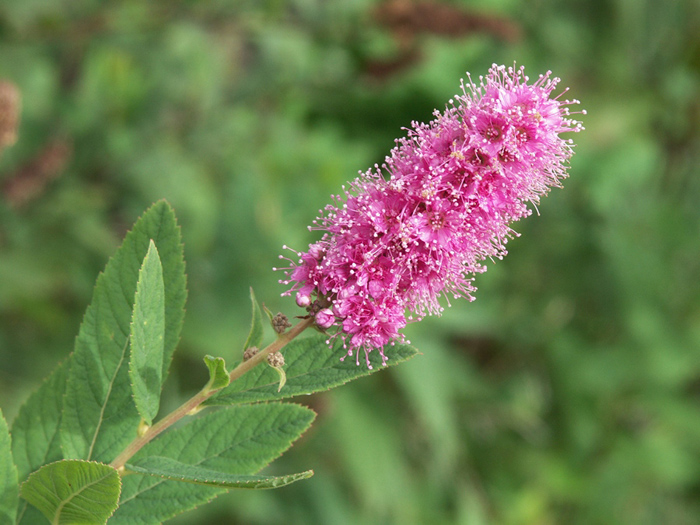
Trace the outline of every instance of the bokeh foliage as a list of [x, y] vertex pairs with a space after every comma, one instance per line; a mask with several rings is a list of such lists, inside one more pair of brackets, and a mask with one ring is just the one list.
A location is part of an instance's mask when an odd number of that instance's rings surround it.
[[183, 231], [190, 297], [182, 341], [166, 388], [165, 411], [207, 381], [200, 359], [206, 354], [235, 356], [247, 335], [249, 286], [272, 310], [299, 313], [271, 271], [283, 244], [302, 249], [317, 236], [305, 228], [343, 183], [385, 156], [410, 120], [426, 120], [454, 94], [465, 71], [483, 75], [492, 62], [523, 64], [532, 77], [551, 68], [588, 111], [565, 189], [555, 190], [539, 205], [540, 213], [517, 225], [509, 256], [478, 277], [476, 302], [456, 301], [443, 317], [410, 326], [410, 339], [424, 354], [409, 363], [307, 401], [320, 414], [314, 429], [274, 466], [280, 473], [314, 468], [315, 477], [276, 492], [230, 492], [211, 505], [172, 523], [455, 523], [692, 524], [700, 514], [700, 78], [700, 8], [694, 0], [469, 1], [433, 2], [359, 0], [73, 1], [4, 0], [0, 6], [0, 79], [17, 85], [23, 100], [16, 145], [3, 150], [0, 162], [0, 404], [9, 422], [35, 385], [70, 352], [97, 274], [137, 216], [154, 201], [166, 197], [176, 209]]

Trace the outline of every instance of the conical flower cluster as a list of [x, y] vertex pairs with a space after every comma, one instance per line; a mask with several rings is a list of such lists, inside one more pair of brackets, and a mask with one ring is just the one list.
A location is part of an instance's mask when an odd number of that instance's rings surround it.
[[406, 137], [399, 140], [384, 164], [359, 175], [342, 196], [335, 196], [311, 228], [326, 231], [320, 241], [309, 246], [286, 270], [288, 278], [280, 282], [291, 286], [285, 294], [295, 293], [298, 305], [306, 308], [321, 329], [336, 327], [335, 336], [343, 338], [348, 355], [365, 354], [367, 365], [369, 352], [378, 348], [385, 363], [384, 345], [403, 338], [399, 331], [410, 321], [443, 311], [439, 299], [445, 295], [473, 299], [473, 276], [486, 270], [481, 263], [485, 258], [503, 258], [507, 240], [515, 235], [509, 224], [533, 213], [526, 203], [535, 203], [566, 176], [567, 163], [572, 154], [572, 142], [559, 138], [559, 133], [583, 130], [581, 123], [570, 118], [568, 105], [579, 103], [551, 95], [560, 80], [547, 73], [531, 84], [522, 69], [494, 65], [477, 86], [469, 77], [458, 96], [428, 124], [414, 122]]

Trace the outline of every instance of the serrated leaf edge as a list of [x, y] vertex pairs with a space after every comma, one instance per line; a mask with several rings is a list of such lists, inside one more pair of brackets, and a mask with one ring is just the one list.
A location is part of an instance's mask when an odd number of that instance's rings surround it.
[[[125, 466], [128, 471], [139, 474], [187, 483], [197, 484], [229, 489], [237, 488], [242, 489], [270, 489], [282, 487], [303, 479], [307, 479], [314, 475], [313, 469], [298, 473], [278, 476], [270, 475], [257, 476], [255, 475], [238, 475], [230, 473], [214, 471], [210, 469], [202, 469], [209, 472], [213, 475], [230, 476], [234, 476], [238, 477], [240, 481], [225, 482], [204, 478], [198, 479], [154, 472], [150, 471], [147, 467], [127, 463]], [[149, 456], [148, 459], [156, 459], [161, 458], [171, 460], [181, 464], [181, 462], [165, 456]], [[260, 487], [259, 485], [268, 483], [266, 482], [272, 482], [272, 486]], [[198, 466], [196, 465], [182, 464], [188, 466]]]

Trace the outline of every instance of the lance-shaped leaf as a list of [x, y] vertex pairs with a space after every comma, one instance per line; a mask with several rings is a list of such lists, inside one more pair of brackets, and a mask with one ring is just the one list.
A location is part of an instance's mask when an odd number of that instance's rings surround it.
[[244, 345], [244, 350], [251, 347], [258, 347], [261, 345], [263, 337], [263, 327], [261, 310], [255, 297], [254, 291], [251, 286], [250, 291], [250, 297], [252, 305], [251, 325], [249, 334]]
[[134, 306], [131, 325], [129, 374], [131, 379], [133, 395], [137, 410], [145, 422], [150, 425], [157, 414], [159, 407], [163, 370], [165, 318], [163, 271], [157, 248], [152, 239], [140, 270], [134, 302]]
[[[330, 349], [326, 342], [327, 338], [319, 333], [307, 338], [293, 340], [283, 350], [285, 361], [286, 382], [283, 389], [279, 390], [280, 378], [278, 373], [270, 367], [256, 367], [207, 400], [206, 405], [226, 405], [240, 403], [247, 403], [280, 399], [327, 390], [383, 369], [379, 352], [370, 353], [371, 370], [362, 364], [359, 367], [353, 359], [339, 360], [343, 352]], [[419, 353], [416, 349], [407, 345], [395, 345], [386, 352], [388, 357], [387, 366], [391, 366], [407, 360]]]
[[177, 342], [184, 314], [184, 304], [186, 296], [183, 251], [179, 231], [173, 211], [167, 203], [162, 201], [153, 205], [138, 221], [104, 271], [98, 278], [92, 301], [87, 310], [77, 338], [64, 398], [64, 412], [61, 424], [60, 438], [65, 457], [110, 461], [135, 437], [141, 419], [133, 399], [128, 370], [128, 351], [133, 305], [140, 268], [152, 239], [157, 246], [162, 264], [165, 293], [165, 334], [161, 378], [165, 379], [174, 349]]
[[190, 465], [167, 457], [153, 456], [141, 459], [137, 465], [126, 463], [126, 469], [133, 472], [178, 481], [227, 488], [260, 489], [266, 489], [279, 488], [297, 481], [310, 478], [313, 474], [311, 470], [295, 474], [282, 476], [255, 476], [225, 473], [209, 469], [196, 465]]
[[33, 473], [21, 487], [21, 496], [41, 511], [51, 524], [94, 524], [105, 523], [117, 507], [121, 488], [120, 477], [115, 469], [105, 464], [78, 460], [62, 460], [45, 466]]
[[13, 460], [10, 436], [6, 422], [0, 410], [0, 524], [14, 524], [19, 500], [18, 485], [18, 472]]
[[210, 376], [209, 381], [205, 387], [206, 391], [217, 390], [227, 386], [230, 382], [229, 374], [225, 367], [225, 362], [223, 358], [219, 357], [213, 357], [208, 355], [204, 357], [204, 361], [209, 370]]
[[[232, 475], [253, 475], [284, 451], [309, 427], [315, 415], [310, 409], [294, 404], [260, 404], [256, 405], [235, 406], [204, 415], [181, 428], [169, 431], [147, 445], [128, 462], [131, 467], [143, 467], [141, 462], [154, 457], [165, 457], [191, 466]], [[110, 525], [131, 525], [135, 523], [157, 523], [209, 501], [226, 489], [133, 474], [124, 477], [122, 495], [119, 508], [111, 519]], [[148, 516], [148, 520], [142, 520], [143, 516]]]

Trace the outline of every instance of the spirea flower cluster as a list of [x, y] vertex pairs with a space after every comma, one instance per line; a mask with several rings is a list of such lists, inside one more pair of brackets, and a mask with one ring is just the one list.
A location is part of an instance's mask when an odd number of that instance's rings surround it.
[[377, 348], [386, 364], [384, 345], [404, 338], [398, 331], [411, 321], [442, 312], [440, 297], [464, 297], [473, 301], [473, 276], [486, 270], [481, 261], [505, 256], [507, 240], [515, 235], [509, 224], [533, 213], [526, 203], [537, 204], [541, 196], [567, 176], [567, 162], [572, 154], [572, 141], [560, 138], [559, 133], [583, 130], [581, 123], [571, 118], [568, 106], [579, 102], [552, 95], [559, 81], [549, 72], [531, 84], [522, 67], [518, 69], [494, 65], [478, 85], [470, 79], [462, 84], [462, 93], [428, 124], [413, 122], [406, 138], [399, 139], [384, 164], [361, 174], [340, 197], [336, 195], [310, 228], [325, 231], [323, 237], [284, 269], [288, 278], [279, 282], [290, 286], [285, 295], [295, 293], [298, 306], [305, 307], [321, 329], [336, 328], [334, 337], [342, 337], [348, 355], [355, 355], [357, 363], [362, 350], [369, 367], [368, 353]]

